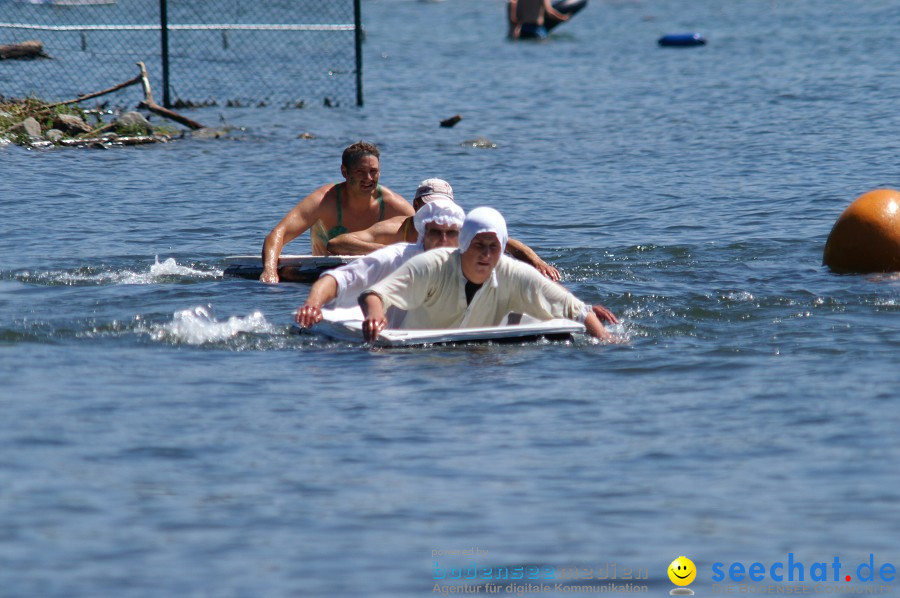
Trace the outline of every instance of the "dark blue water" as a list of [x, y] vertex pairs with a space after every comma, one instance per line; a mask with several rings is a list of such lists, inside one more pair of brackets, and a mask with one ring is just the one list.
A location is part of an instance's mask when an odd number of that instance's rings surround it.
[[[209, 109], [191, 111], [192, 119], [230, 130], [223, 138], [126, 149], [33, 151], [7, 145], [0, 152], [0, 596], [431, 596], [435, 566], [625, 567], [648, 570], [649, 594], [667, 595], [667, 564], [683, 553], [699, 567], [695, 592], [710, 595], [714, 563], [823, 562], [839, 557], [849, 575], [869, 557], [900, 566], [897, 407], [900, 279], [892, 276], [836, 276], [820, 265], [824, 242], [837, 216], [856, 196], [876, 187], [898, 187], [899, 4], [885, 0], [595, 1], [546, 43], [508, 43], [500, 0], [366, 1], [365, 109]], [[605, 304], [620, 316], [625, 345], [560, 344], [376, 352], [292, 335], [291, 316], [309, 287], [222, 278], [225, 255], [258, 252], [265, 234], [298, 199], [323, 182], [339, 180], [339, 151], [359, 138], [382, 146], [382, 183], [408, 197], [423, 177], [446, 177], [464, 208], [490, 204], [505, 213], [512, 232], [560, 269], [567, 287], [588, 302]], [[703, 49], [660, 49], [659, 35], [698, 30], [710, 40]], [[473, 548], [489, 551], [476, 557], [432, 553]], [[464, 120], [450, 130], [437, 122], [459, 112]], [[287, 247], [292, 254], [309, 251], [305, 237]]]

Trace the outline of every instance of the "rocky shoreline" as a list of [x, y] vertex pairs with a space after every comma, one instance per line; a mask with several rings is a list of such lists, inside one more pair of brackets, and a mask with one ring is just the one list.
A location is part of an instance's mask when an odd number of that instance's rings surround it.
[[[181, 133], [169, 127], [155, 126], [140, 112], [130, 111], [116, 113], [100, 110], [84, 110], [78, 107], [54, 105], [32, 98], [22, 100], [0, 98], [0, 145], [11, 143], [32, 148], [93, 146], [132, 145], [167, 142]], [[107, 121], [103, 117], [113, 117]]]

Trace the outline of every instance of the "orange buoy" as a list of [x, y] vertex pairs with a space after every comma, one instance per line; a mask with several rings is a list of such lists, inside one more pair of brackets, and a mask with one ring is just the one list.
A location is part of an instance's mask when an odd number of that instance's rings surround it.
[[829, 236], [824, 249], [823, 264], [838, 272], [887, 272], [900, 271], [900, 191], [889, 189], [878, 189], [863, 194], [847, 207], [836, 222]]

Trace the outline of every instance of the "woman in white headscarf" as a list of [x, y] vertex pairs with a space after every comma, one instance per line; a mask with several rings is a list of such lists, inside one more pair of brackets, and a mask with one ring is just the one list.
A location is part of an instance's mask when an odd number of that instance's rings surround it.
[[411, 259], [391, 275], [365, 290], [360, 296], [359, 301], [365, 315], [363, 330], [367, 340], [373, 341], [386, 326], [385, 309], [393, 307], [408, 311], [401, 327], [407, 329], [466, 328], [498, 325], [509, 312], [525, 313], [540, 320], [565, 318], [584, 323], [588, 333], [602, 340], [612, 340], [594, 311], [561, 286], [546, 279], [532, 267], [503, 255], [508, 236], [505, 221], [500, 213], [490, 207], [478, 207], [469, 212], [460, 232], [458, 249], [436, 249]]

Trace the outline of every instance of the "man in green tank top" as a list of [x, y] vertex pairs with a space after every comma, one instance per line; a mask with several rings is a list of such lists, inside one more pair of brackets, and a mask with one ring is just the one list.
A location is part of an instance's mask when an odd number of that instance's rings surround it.
[[413, 207], [401, 196], [378, 184], [380, 172], [379, 151], [375, 145], [361, 141], [346, 148], [342, 156], [341, 173], [346, 181], [335, 184], [330, 183], [322, 186], [311, 193], [290, 210], [266, 237], [262, 251], [264, 270], [259, 280], [269, 283], [279, 283], [278, 262], [284, 245], [310, 229], [313, 255], [326, 255], [328, 241], [341, 234], [363, 230], [382, 220], [414, 215]]

